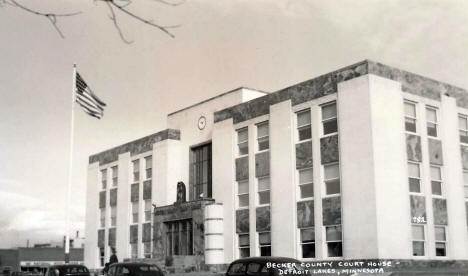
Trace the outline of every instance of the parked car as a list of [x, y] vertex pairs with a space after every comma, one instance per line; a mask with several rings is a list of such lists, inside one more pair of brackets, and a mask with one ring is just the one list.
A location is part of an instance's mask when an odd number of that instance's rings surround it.
[[303, 276], [307, 270], [302, 266], [300, 261], [292, 258], [280, 257], [250, 257], [248, 258], [239, 259], [234, 261], [230, 264], [226, 273], [226, 276], [266, 276], [289, 275], [296, 275], [299, 271]]
[[108, 276], [164, 276], [163, 272], [158, 266], [154, 264], [138, 263], [114, 263], [109, 266]]
[[63, 265], [54, 265], [49, 267], [45, 274], [45, 276], [90, 276], [90, 273], [88, 269], [83, 265], [70, 264], [67, 264]]

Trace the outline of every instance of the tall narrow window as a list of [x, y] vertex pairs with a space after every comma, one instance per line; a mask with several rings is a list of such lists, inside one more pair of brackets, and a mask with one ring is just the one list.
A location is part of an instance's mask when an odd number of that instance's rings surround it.
[[138, 182], [140, 178], [140, 175], [139, 170], [140, 172], [139, 166], [140, 162], [139, 164], [139, 159], [135, 159], [137, 160], [132, 161], [133, 167], [133, 182]]
[[336, 225], [332, 226], [326, 226], [326, 238], [328, 257], [341, 257], [342, 255], [342, 234], [341, 225]]
[[152, 209], [151, 211], [152, 205], [151, 199], [146, 199], [145, 202], [145, 220], [146, 222], [150, 222], [151, 221], [151, 217]]
[[105, 212], [105, 208], [100, 208], [100, 227], [103, 228], [105, 227], [105, 216], [106, 216]]
[[270, 177], [268, 176], [266, 177], [258, 178], [258, 191], [259, 201], [259, 205], [269, 204], [270, 202]]
[[330, 103], [332, 104], [327, 104], [322, 106], [322, 117], [323, 131], [323, 135], [325, 135], [335, 133], [338, 131], [337, 118], [337, 112], [336, 103]]
[[464, 170], [463, 173], [464, 189], [464, 195], [465, 199], [468, 199], [468, 170]]
[[308, 169], [303, 169], [298, 171], [299, 177], [299, 181], [300, 197], [301, 199], [313, 197], [314, 196], [313, 189], [313, 169], [311, 168], [306, 168]]
[[424, 225], [412, 225], [412, 233], [413, 243], [412, 241], [413, 247], [413, 256], [424, 256], [425, 254], [425, 234]]
[[324, 173], [326, 193], [327, 195], [338, 194], [340, 193], [340, 181], [339, 166], [338, 162], [333, 164], [328, 164], [324, 165]]
[[238, 139], [237, 138], [238, 150], [238, 155], [240, 156], [249, 154], [248, 153], [248, 128], [242, 128], [237, 131], [237, 135]]
[[100, 249], [99, 247], [99, 256], [100, 266], [103, 267], [104, 267], [105, 263], [105, 250], [102, 246]]
[[103, 190], [107, 188], [107, 169], [103, 169], [102, 171], [101, 169], [101, 186]]
[[144, 257], [147, 258], [151, 258], [151, 242], [145, 242], [144, 244], [143, 242], [144, 250]]
[[190, 172], [191, 176], [191, 182], [193, 194], [193, 199], [206, 198], [211, 198], [212, 194], [212, 152], [211, 143], [205, 145], [194, 148], [191, 151], [191, 161], [192, 171]]
[[257, 125], [257, 134], [258, 150], [260, 151], [264, 150], [269, 149], [269, 127], [268, 120], [267, 122], [263, 122]]
[[460, 142], [463, 143], [467, 143], [468, 145], [468, 117], [460, 114], [459, 117], [459, 128]]
[[435, 238], [436, 244], [435, 242], [436, 248], [436, 256], [446, 256], [446, 227], [444, 226], [435, 226]]
[[145, 158], [145, 167], [146, 179], [148, 179], [152, 178], [152, 156], [148, 156], [146, 157]]
[[301, 141], [311, 139], [311, 116], [310, 109], [309, 109], [297, 112], [297, 125], [298, 137], [298, 141]]
[[132, 223], [138, 223], [139, 217], [139, 202], [133, 202], [131, 203], [132, 207]]
[[315, 232], [313, 227], [311, 228], [304, 228], [300, 229], [300, 236], [301, 250], [302, 258], [315, 258]]
[[269, 232], [260, 232], [259, 234], [258, 232], [259, 238], [259, 246], [260, 256], [271, 256], [271, 233]]
[[116, 225], [117, 214], [117, 210], [116, 206], [111, 206], [110, 208], [111, 216], [110, 214], [111, 220], [111, 227], [115, 227]]
[[421, 192], [420, 177], [420, 168], [419, 163], [408, 162], [408, 170], [409, 184], [409, 188], [410, 192], [419, 193]]
[[113, 166], [112, 169], [112, 184], [115, 188], [117, 186], [118, 182], [118, 168], [117, 166]]
[[417, 118], [416, 113], [416, 106], [414, 103], [407, 101], [404, 102], [405, 122], [405, 130], [409, 132], [417, 132], [416, 121]]
[[131, 254], [131, 258], [133, 259], [137, 259], [138, 257], [138, 244], [136, 243], [131, 243], [130, 246]]
[[432, 194], [441, 196], [442, 194], [442, 176], [441, 167], [437, 166], [431, 166], [430, 169], [431, 174], [431, 178]]
[[239, 255], [240, 258], [249, 257], [250, 255], [250, 242], [249, 235], [248, 233], [246, 234], [239, 234], [238, 237]]
[[427, 107], [426, 110], [426, 118], [427, 130], [427, 134], [428, 136], [437, 137], [438, 135], [438, 122], [437, 109], [431, 107]]
[[246, 181], [241, 181], [237, 182], [237, 187], [238, 187], [237, 191], [238, 205], [239, 208], [244, 207], [248, 207], [249, 205], [249, 184], [248, 180], [244, 180]]

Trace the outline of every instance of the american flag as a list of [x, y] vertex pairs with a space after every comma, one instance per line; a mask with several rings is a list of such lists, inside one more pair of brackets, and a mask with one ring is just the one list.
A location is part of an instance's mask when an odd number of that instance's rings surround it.
[[83, 79], [77, 71], [76, 76], [76, 101], [88, 115], [92, 116], [99, 119], [103, 118], [104, 112], [104, 107], [107, 105], [97, 97]]

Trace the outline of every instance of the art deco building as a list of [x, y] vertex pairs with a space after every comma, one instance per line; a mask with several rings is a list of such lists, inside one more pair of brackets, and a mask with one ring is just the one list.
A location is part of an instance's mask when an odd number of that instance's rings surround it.
[[239, 88], [167, 115], [167, 129], [91, 156], [88, 162], [85, 262], [91, 268], [101, 267], [108, 259], [111, 246], [116, 248], [119, 259], [149, 258], [172, 266], [201, 266], [213, 264], [225, 264], [244, 256], [276, 255], [292, 257], [305, 261], [371, 259], [400, 260], [407, 263], [468, 259], [467, 205], [468, 191], [468, 93], [463, 89], [378, 63], [367, 60], [271, 93], [266, 93], [246, 88]]

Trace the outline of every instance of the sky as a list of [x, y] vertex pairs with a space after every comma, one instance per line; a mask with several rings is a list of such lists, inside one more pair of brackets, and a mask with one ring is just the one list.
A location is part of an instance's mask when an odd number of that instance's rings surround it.
[[188, 0], [176, 7], [165, 5], [153, 0], [138, 0], [129, 8], [135, 13], [163, 25], [181, 25], [172, 31], [176, 38], [171, 38], [158, 30], [129, 18], [121, 13], [116, 13], [120, 28], [131, 44], [122, 42], [109, 16], [109, 10], [103, 2], [86, 0], [16, 0], [42, 12], [83, 12], [79, 15], [57, 19], [65, 38], [61, 38], [46, 19], [7, 5], [0, 6], [0, 153], [2, 158], [0, 169], [0, 248], [26, 246], [27, 239], [32, 244], [61, 240], [65, 232], [66, 200], [70, 146], [72, 66], [75, 62], [79, 72], [96, 94], [107, 103], [104, 118], [100, 120], [90, 117], [75, 106], [71, 214], [71, 229], [84, 231], [87, 168], [89, 155], [164, 129], [166, 114], [241, 86], [272, 92], [365, 59], [369, 59], [468, 89], [468, 1], [360, 0], [287, 1], [239, 0]]

